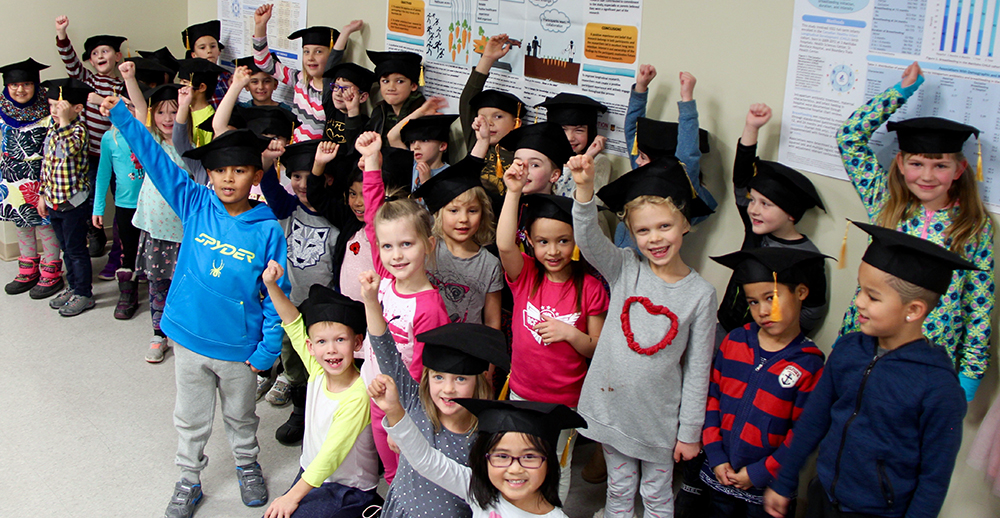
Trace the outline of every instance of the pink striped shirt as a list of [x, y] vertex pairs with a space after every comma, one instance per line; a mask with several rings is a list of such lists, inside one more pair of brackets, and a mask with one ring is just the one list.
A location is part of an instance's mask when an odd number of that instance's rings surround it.
[[[69, 39], [61, 40], [57, 37], [56, 42], [57, 49], [69, 76], [81, 81], [93, 88], [97, 94], [104, 97], [120, 94], [124, 89], [124, 83], [122, 79], [116, 77], [95, 73], [84, 67], [76, 53]], [[89, 132], [89, 139], [88, 154], [95, 155], [100, 155], [101, 140], [105, 132], [111, 128], [111, 124], [108, 118], [100, 114], [99, 106], [88, 102], [85, 106], [84, 121]]]
[[302, 71], [286, 66], [279, 62], [275, 61], [271, 55], [266, 38], [253, 37], [254, 62], [263, 71], [272, 75], [282, 82], [293, 85], [294, 92], [292, 110], [301, 125], [293, 132], [293, 142], [299, 142], [318, 139], [322, 137], [326, 119], [325, 113], [322, 102], [322, 91], [316, 89], [310, 84], [305, 83], [305, 75]]

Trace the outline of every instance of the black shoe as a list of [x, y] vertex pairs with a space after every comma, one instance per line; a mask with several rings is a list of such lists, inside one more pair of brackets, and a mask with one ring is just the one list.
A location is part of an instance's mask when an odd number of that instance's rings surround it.
[[87, 239], [88, 243], [88, 252], [90, 257], [94, 258], [103, 256], [106, 243], [107, 243], [107, 237], [103, 229], [98, 229], [95, 227], [91, 227], [88, 231], [88, 235]]
[[305, 428], [305, 407], [294, 407], [289, 419], [277, 429], [275, 435], [276, 440], [283, 445], [290, 446], [297, 445], [303, 440]]

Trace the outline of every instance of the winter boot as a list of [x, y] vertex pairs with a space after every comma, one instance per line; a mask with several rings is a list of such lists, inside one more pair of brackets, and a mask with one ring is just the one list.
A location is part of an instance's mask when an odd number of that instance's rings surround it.
[[5, 292], [10, 295], [20, 294], [30, 290], [38, 283], [40, 277], [39, 270], [39, 265], [40, 257], [19, 257], [18, 261], [19, 273], [12, 282], [8, 283], [5, 287]]
[[29, 296], [33, 299], [42, 299], [47, 298], [63, 290], [65, 285], [62, 274], [62, 269], [63, 261], [58, 259], [50, 263], [40, 262], [40, 277], [36, 285], [30, 289]]
[[291, 446], [297, 444], [302, 441], [305, 429], [306, 394], [307, 386], [300, 386], [291, 388], [292, 395], [293, 409], [287, 421], [276, 429], [275, 439], [280, 443], [287, 446]]
[[114, 318], [121, 320], [128, 320], [135, 314], [138, 308], [138, 289], [134, 271], [125, 268], [121, 268], [116, 271], [116, 277], [118, 281], [120, 292], [120, 297], [114, 312]]
[[88, 222], [88, 234], [87, 238], [89, 255], [93, 258], [100, 257], [104, 254], [105, 247], [108, 239], [104, 229], [102, 228], [99, 229]]
[[105, 266], [98, 275], [98, 278], [102, 280], [115, 280], [117, 270], [122, 267], [123, 253], [118, 231], [117, 220], [113, 226], [112, 241], [111, 248], [108, 257], [108, 261]]

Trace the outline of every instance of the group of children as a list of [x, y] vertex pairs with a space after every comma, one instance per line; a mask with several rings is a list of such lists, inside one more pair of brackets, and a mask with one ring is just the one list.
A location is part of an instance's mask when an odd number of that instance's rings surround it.
[[[596, 122], [607, 107], [584, 95], [561, 93], [543, 102], [548, 121], [529, 125], [522, 100], [510, 93], [484, 89], [491, 67], [517, 43], [503, 34], [489, 38], [464, 90], [458, 116], [442, 114], [446, 102], [420, 94], [421, 56], [408, 52], [367, 52], [376, 70], [342, 60], [349, 36], [364, 24], [300, 29], [304, 70], [294, 70], [268, 51], [267, 26], [272, 7], [266, 4], [255, 12], [254, 56], [240, 59], [232, 74], [219, 66], [219, 22], [193, 25], [181, 33], [189, 55], [176, 61], [165, 48], [121, 62], [121, 36], [92, 36], [84, 45], [93, 73], [83, 67], [67, 37], [68, 18], [56, 18], [57, 44], [71, 78], [40, 82], [42, 65], [30, 59], [3, 67], [2, 218], [18, 225], [19, 273], [5, 291], [45, 298], [66, 317], [93, 307], [87, 223], [103, 230], [104, 197], [113, 186], [119, 259], [110, 258], [121, 293], [114, 318], [130, 319], [137, 309], [140, 275], [148, 282], [154, 336], [145, 359], [158, 364], [172, 343], [176, 375], [177, 481], [165, 517], [191, 517], [203, 495], [200, 478], [218, 396], [245, 505], [268, 505], [268, 491], [258, 458], [256, 400], [293, 403], [292, 415], [275, 433], [283, 444], [301, 444], [300, 473], [281, 497], [271, 500], [263, 516], [357, 516], [378, 505], [383, 516], [559, 517], [569, 494], [572, 451], [579, 434], [601, 445], [595, 465], [606, 465], [607, 495], [602, 517], [633, 517], [637, 490], [648, 515], [706, 516], [792, 516], [800, 468], [818, 447], [817, 477], [808, 487], [809, 516], [935, 516], [942, 505], [961, 439], [962, 419], [987, 366], [994, 291], [991, 224], [961, 146], [977, 129], [935, 117], [888, 123], [902, 150], [886, 171], [867, 144], [872, 134], [924, 81], [917, 63], [905, 69], [901, 82], [859, 108], [837, 135], [843, 161], [873, 224], [854, 222], [872, 238], [858, 273], [858, 288], [828, 360], [809, 337], [827, 314], [826, 256], [795, 225], [823, 200], [806, 176], [782, 164], [756, 158], [757, 132], [772, 116], [766, 104], [751, 105], [736, 154], [732, 184], [746, 236], [739, 250], [712, 259], [734, 270], [721, 304], [714, 289], [679, 254], [687, 231], [710, 216], [718, 203], [701, 183], [700, 159], [709, 142], [699, 127], [692, 74], [681, 73], [678, 123], [645, 118], [645, 96], [656, 69], [641, 65], [624, 123], [635, 169], [614, 179]], [[469, 155], [458, 157], [449, 142], [453, 121], [460, 119]], [[278, 80], [293, 86], [291, 106], [270, 99]], [[674, 502], [673, 475], [675, 464], [684, 463], [684, 489]], [[375, 491], [381, 476], [390, 486], [384, 501]], [[613, 231], [601, 210], [621, 218]], [[367, 114], [375, 83], [381, 99]]]

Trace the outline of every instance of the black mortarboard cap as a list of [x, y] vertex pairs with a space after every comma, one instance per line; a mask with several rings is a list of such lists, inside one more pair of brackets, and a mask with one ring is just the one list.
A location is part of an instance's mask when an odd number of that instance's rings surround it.
[[367, 54], [369, 58], [375, 65], [375, 75], [377, 79], [384, 77], [393, 73], [398, 73], [408, 78], [415, 83], [419, 82], [421, 68], [422, 56], [416, 53], [403, 51], [381, 52], [368, 50]]
[[553, 97], [548, 98], [538, 106], [547, 108], [547, 121], [560, 125], [584, 125], [591, 126], [595, 125], [599, 113], [607, 112], [607, 107], [591, 98], [583, 95], [567, 93], [560, 93]]
[[932, 242], [891, 229], [869, 224], [852, 221], [852, 223], [871, 235], [872, 240], [862, 258], [864, 262], [886, 273], [939, 294], [946, 293], [951, 281], [953, 270], [981, 270], [975, 264]]
[[462, 405], [478, 418], [478, 430], [490, 434], [505, 432], [518, 432], [536, 436], [544, 439], [554, 446], [562, 429], [587, 428], [587, 421], [576, 412], [563, 404], [545, 403], [529, 401], [501, 401], [481, 399], [467, 399], [463, 398], [454, 400]]
[[116, 52], [120, 52], [121, 45], [127, 38], [119, 36], [105, 35], [97, 35], [87, 39], [84, 44], [84, 55], [85, 59], [89, 59], [93, 50], [99, 46], [106, 45], [111, 47]]
[[183, 153], [184, 157], [199, 160], [207, 170], [217, 169], [228, 166], [253, 166], [259, 169], [262, 167], [262, 159], [261, 155], [269, 145], [269, 140], [261, 137], [248, 129], [241, 129], [230, 131], [217, 137], [207, 144]]
[[147, 90], [144, 94], [148, 104], [151, 107], [160, 102], [165, 101], [178, 99], [178, 92], [182, 85], [173, 83], [169, 83], [167, 84], [163, 84], [151, 89]]
[[212, 36], [218, 43], [219, 49], [222, 50], [226, 47], [219, 41], [221, 36], [221, 24], [219, 20], [211, 20], [202, 23], [191, 25], [181, 32], [182, 41], [187, 51], [192, 51], [198, 39], [204, 36]]
[[330, 27], [322, 26], [314, 26], [297, 30], [288, 36], [289, 40], [302, 38], [301, 45], [321, 45], [332, 49], [340, 34], [338, 30]]
[[767, 198], [792, 217], [795, 221], [799, 221], [805, 212], [812, 207], [817, 207], [826, 210], [812, 182], [801, 173], [780, 163], [756, 159], [755, 164], [755, 174], [749, 182], [748, 187], [757, 191]]
[[[280, 106], [255, 106], [249, 107], [237, 106], [233, 113], [240, 113], [237, 121], [242, 120], [245, 126], [261, 136], [283, 137], [287, 140], [291, 140], [294, 129], [301, 124], [291, 111]], [[230, 125], [237, 127], [231, 119]]]
[[900, 150], [907, 153], [922, 154], [956, 153], [961, 152], [965, 141], [973, 134], [978, 138], [980, 132], [977, 128], [942, 118], [934, 117], [920, 117], [897, 122], [891, 121], [887, 124], [887, 130], [897, 132]]
[[573, 222], [572, 217], [572, 210], [573, 202], [572, 198], [563, 196], [543, 194], [531, 194], [523, 196], [522, 201], [524, 208], [521, 217], [521, 225], [525, 227], [529, 227], [531, 223], [540, 218], [553, 219], [567, 223], [572, 226]]
[[470, 99], [470, 106], [475, 114], [480, 109], [486, 107], [490, 107], [499, 109], [511, 114], [516, 118], [522, 118], [525, 113], [525, 107], [523, 102], [516, 96], [509, 93], [496, 90], [484, 90]]
[[508, 133], [500, 142], [500, 146], [512, 152], [523, 148], [532, 149], [543, 154], [555, 163], [560, 170], [574, 154], [573, 150], [564, 132], [559, 125], [549, 122], [536, 124], [525, 125]]
[[374, 72], [354, 63], [341, 63], [324, 72], [324, 77], [335, 81], [338, 78], [342, 78], [354, 84], [361, 93], [369, 93], [376, 79]]
[[80, 104], [86, 104], [89, 94], [94, 91], [90, 86], [74, 78], [63, 78], [44, 81], [40, 84], [47, 89], [47, 98], [57, 100], [61, 98], [73, 105]]
[[[253, 56], [242, 57], [234, 59], [233, 63], [234, 67], [245, 66], [249, 68], [251, 75], [264, 72], [256, 64]], [[271, 51], [271, 58], [276, 62], [280, 62], [280, 60], [275, 52]]]
[[292, 172], [301, 171], [306, 171], [311, 173], [317, 148], [321, 140], [307, 140], [285, 146], [285, 150], [280, 159], [281, 164], [285, 167], [285, 175], [290, 176]]
[[29, 82], [36, 83], [40, 82], [39, 71], [49, 68], [49, 66], [36, 62], [31, 57], [26, 60], [0, 67], [0, 74], [2, 74], [4, 86], [13, 83], [25, 83]]
[[165, 46], [155, 51], [138, 51], [138, 54], [142, 57], [156, 60], [171, 70], [174, 75], [179, 71], [179, 62], [173, 55], [168, 48]]
[[488, 370], [490, 363], [505, 371], [510, 369], [510, 357], [508, 353], [505, 335], [500, 331], [481, 324], [465, 323], [450, 323], [416, 335], [416, 339], [424, 343], [423, 356], [423, 365], [433, 371], [462, 375], [473, 375], [482, 373]]
[[219, 74], [225, 72], [225, 69], [203, 58], [191, 58], [178, 61], [180, 66], [178, 74], [180, 81], [189, 81], [193, 87], [197, 88], [199, 85], [204, 84], [208, 86], [209, 92], [213, 92], [218, 79]]
[[386, 147], [381, 150], [382, 156], [382, 175], [384, 184], [387, 192], [396, 188], [403, 188], [408, 194], [411, 189], [414, 161], [412, 152], [407, 149], [403, 149], [390, 147]]
[[173, 71], [157, 59], [138, 57], [131, 57], [124, 60], [135, 63], [135, 76], [138, 81], [146, 84], [155, 83], [157, 86], [166, 82], [174, 75]]
[[422, 198], [431, 214], [435, 214], [458, 196], [466, 191], [475, 187], [482, 187], [480, 176], [484, 164], [484, 160], [471, 155], [433, 176], [412, 193], [415, 198]]
[[[675, 157], [679, 124], [675, 122], [666, 122], [639, 116], [637, 121], [636, 140], [638, 150], [644, 153], [652, 159], [663, 157]], [[699, 128], [699, 148], [702, 154], [710, 152], [709, 141], [709, 132]]]
[[452, 124], [458, 117], [458, 115], [433, 115], [412, 119], [408, 122], [401, 131], [401, 140], [406, 143], [419, 140], [431, 140], [448, 142], [450, 135], [450, 128]]
[[313, 284], [310, 288], [308, 297], [298, 308], [303, 317], [303, 321], [307, 329], [317, 322], [332, 322], [339, 323], [351, 328], [357, 334], [363, 334], [366, 330], [366, 317], [364, 304], [349, 298], [326, 286], [319, 284]]
[[772, 282], [776, 273], [778, 283], [809, 285], [812, 273], [816, 264], [821, 264], [829, 257], [813, 251], [781, 247], [763, 247], [734, 252], [723, 256], [711, 257], [715, 262], [734, 270], [732, 281], [738, 284], [747, 284], [761, 282]]
[[660, 159], [635, 169], [607, 185], [598, 192], [597, 196], [614, 212], [622, 212], [629, 201], [644, 195], [649, 195], [670, 198], [681, 210], [689, 221], [693, 218], [710, 215], [713, 211], [695, 194], [692, 184], [683, 167], [675, 160], [664, 160]]

